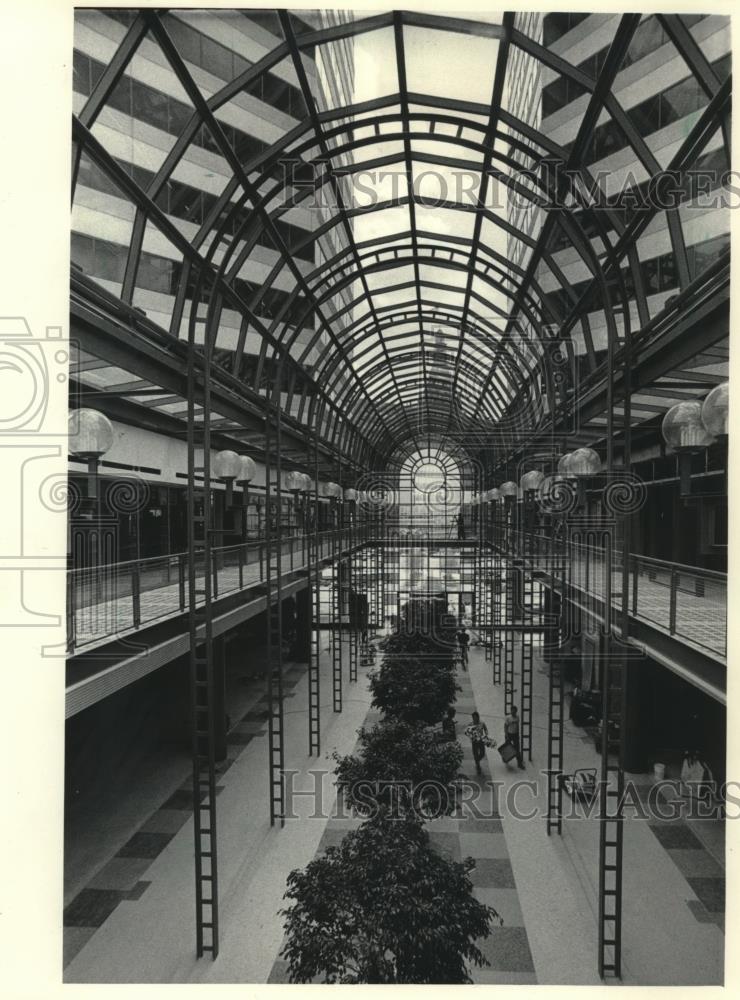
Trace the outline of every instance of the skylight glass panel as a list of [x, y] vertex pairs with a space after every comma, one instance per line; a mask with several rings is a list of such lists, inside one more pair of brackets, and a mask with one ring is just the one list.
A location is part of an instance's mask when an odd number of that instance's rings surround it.
[[434, 29], [405, 26], [404, 31], [404, 42], [407, 82], [409, 92], [448, 98], [455, 98], [490, 106], [498, 46], [497, 39]]

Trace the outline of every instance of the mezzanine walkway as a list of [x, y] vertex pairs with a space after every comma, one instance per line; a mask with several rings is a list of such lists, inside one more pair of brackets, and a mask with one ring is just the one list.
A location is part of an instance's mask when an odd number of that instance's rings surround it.
[[[84, 652], [131, 633], [138, 628], [166, 620], [187, 611], [186, 578], [186, 555], [182, 554], [101, 568], [98, 572], [87, 570], [70, 571], [68, 620], [73, 652]], [[631, 616], [724, 663], [726, 652], [727, 610], [727, 582], [724, 574], [634, 555], [630, 561], [628, 600]], [[215, 550], [213, 586], [214, 597], [219, 599], [265, 583], [266, 542], [252, 542]], [[606, 585], [603, 555], [599, 551], [573, 552], [570, 557], [570, 586], [597, 599], [603, 599]], [[282, 541], [282, 573], [297, 571], [306, 566], [306, 536], [295, 536]], [[612, 605], [616, 610], [621, 606], [622, 576], [620, 567], [612, 567]], [[364, 543], [367, 536], [342, 532], [337, 546], [344, 552]], [[327, 559], [335, 552], [329, 531], [321, 535], [321, 557]], [[526, 554], [527, 565], [538, 567], [539, 553]], [[460, 540], [454, 544], [470, 547], [472, 540]], [[273, 568], [276, 560], [273, 543]]]
[[[123, 638], [140, 628], [162, 622], [187, 611], [187, 553], [177, 553], [170, 556], [107, 565], [96, 569], [73, 570], [69, 572], [67, 617], [70, 653], [87, 652], [115, 639]], [[213, 549], [212, 596], [217, 600], [265, 583], [268, 543], [263, 540]], [[307, 568], [307, 535], [298, 535], [283, 539], [280, 554], [282, 575]], [[362, 542], [361, 535], [344, 530], [333, 539], [332, 532], [322, 532], [319, 539], [320, 558], [326, 559], [340, 551], [344, 553]], [[269, 544], [273, 582], [277, 565], [277, 544], [273, 541]], [[203, 580], [203, 569], [196, 575], [199, 581]]]

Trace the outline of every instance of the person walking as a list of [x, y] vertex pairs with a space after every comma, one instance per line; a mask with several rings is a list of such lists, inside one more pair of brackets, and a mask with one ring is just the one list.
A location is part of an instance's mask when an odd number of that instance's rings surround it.
[[520, 741], [520, 722], [517, 707], [513, 705], [505, 721], [505, 738], [515, 749], [519, 768], [524, 769], [525, 767], [521, 750]]
[[463, 628], [458, 632], [457, 637], [461, 655], [462, 670], [467, 671], [468, 665], [468, 658], [469, 636], [466, 630]]
[[482, 774], [481, 762], [485, 754], [486, 745], [491, 745], [486, 724], [480, 720], [480, 716], [478, 712], [472, 712], [472, 723], [466, 728], [465, 734], [471, 741], [473, 756], [475, 763], [477, 773]]

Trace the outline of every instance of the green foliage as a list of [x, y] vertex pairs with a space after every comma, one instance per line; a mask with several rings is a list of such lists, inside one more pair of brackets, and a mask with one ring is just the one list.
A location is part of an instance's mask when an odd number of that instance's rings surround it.
[[407, 633], [413, 632], [426, 637], [434, 637], [437, 642], [447, 639], [454, 645], [454, 629], [447, 626], [447, 603], [444, 597], [429, 599], [412, 599], [407, 602], [402, 609], [403, 631]]
[[447, 709], [455, 700], [457, 688], [454, 672], [446, 666], [424, 659], [410, 659], [394, 656], [385, 659], [380, 669], [370, 675], [370, 689], [373, 696], [372, 705], [386, 714], [407, 722], [433, 725], [442, 719]]
[[395, 803], [401, 809], [413, 808], [423, 813], [450, 813], [456, 804], [454, 781], [461, 765], [463, 753], [458, 741], [439, 741], [437, 734], [418, 725], [412, 725], [391, 716], [369, 729], [361, 728], [358, 733], [361, 753], [344, 756], [335, 755], [337, 783], [347, 803], [362, 811], [381, 803], [387, 805]]
[[456, 687], [454, 679], [454, 633], [446, 634], [437, 620], [440, 616], [435, 601], [411, 601], [405, 607], [407, 621], [405, 630], [389, 636], [383, 643], [384, 658], [380, 669], [371, 676], [370, 685], [373, 696], [373, 705], [388, 715], [413, 723], [417, 722], [429, 725], [439, 722], [455, 699]]
[[291, 982], [403, 984], [454, 984], [471, 982], [467, 966], [488, 964], [475, 942], [489, 934], [492, 920], [503, 922], [494, 910], [475, 899], [468, 876], [469, 864], [447, 860], [432, 849], [419, 817], [451, 812], [457, 801], [455, 782], [463, 757], [458, 741], [442, 741], [428, 726], [439, 721], [455, 698], [455, 631], [446, 627], [445, 601], [411, 601], [404, 608], [403, 629], [379, 643], [384, 655], [380, 669], [371, 675], [372, 704], [385, 714], [381, 723], [359, 730], [359, 752], [345, 756], [335, 754], [337, 783], [347, 803], [370, 818], [333, 847], [288, 878], [286, 897], [293, 904], [284, 909], [286, 942], [280, 954], [287, 960]]
[[453, 666], [456, 641], [454, 630], [440, 628], [433, 632], [412, 631], [401, 631], [391, 634], [378, 644], [384, 656], [402, 656], [407, 655], [418, 656], [433, 660], [441, 665]]
[[490, 933], [491, 920], [501, 920], [493, 909], [474, 899], [465, 864], [444, 859], [430, 847], [428, 837], [420, 824], [411, 818], [397, 819], [383, 812], [347, 835], [339, 847], [330, 847], [305, 868], [289, 875], [286, 896], [294, 904], [284, 910], [287, 941], [281, 953], [288, 963], [291, 983], [305, 983], [317, 978], [325, 983], [428, 984], [470, 983], [466, 962], [479, 966], [488, 964], [474, 942]]

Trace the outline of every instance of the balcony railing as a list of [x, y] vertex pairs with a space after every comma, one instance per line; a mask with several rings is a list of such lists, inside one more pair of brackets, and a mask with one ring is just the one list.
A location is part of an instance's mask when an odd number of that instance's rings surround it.
[[[628, 610], [631, 616], [656, 626], [670, 635], [724, 657], [727, 650], [727, 576], [723, 573], [636, 554], [628, 555], [626, 581], [623, 574], [624, 563], [622, 550], [615, 547], [611, 554], [611, 603], [613, 611], [620, 612], [623, 606], [625, 583]], [[606, 595], [608, 566], [604, 549], [538, 533], [509, 531], [506, 536], [499, 534], [500, 547], [511, 557], [521, 556], [546, 570], [555, 560], [566, 566], [570, 586], [602, 601]]]
[[[188, 553], [181, 552], [170, 555], [69, 570], [67, 584], [67, 620], [68, 652], [74, 652], [186, 611], [188, 607]], [[273, 580], [277, 564], [278, 542], [273, 539], [250, 541], [235, 545], [212, 547], [212, 599], [219, 599], [265, 581], [268, 555], [271, 560]], [[280, 551], [281, 571], [285, 573], [304, 567], [308, 560], [308, 548], [314, 537], [298, 534], [282, 539]], [[342, 550], [366, 540], [366, 531], [360, 526], [352, 530], [324, 531], [318, 534], [319, 558], [328, 558], [338, 545]], [[201, 554], [196, 570], [196, 579], [203, 580], [204, 568]]]
[[[183, 553], [69, 571], [67, 604], [68, 646], [70, 652], [83, 650], [141, 627], [187, 611], [188, 605], [188, 578], [187, 553]], [[727, 574], [631, 554], [628, 559], [627, 606], [631, 615], [715, 655], [726, 657], [727, 597]], [[509, 532], [502, 547], [508, 557], [523, 556], [545, 572], [556, 561], [566, 566], [571, 587], [602, 601], [607, 590], [606, 561], [603, 549], [555, 539], [545, 534]], [[264, 582], [268, 544], [274, 572], [277, 542], [254, 539], [243, 544], [212, 548], [212, 587], [214, 600]], [[399, 535], [397, 523], [381, 534], [374, 524], [362, 524], [352, 530], [319, 533], [319, 558], [328, 558], [335, 550], [334, 535], [343, 551], [351, 544], [377, 543], [382, 539], [393, 546], [401, 539], [407, 544], [432, 545], [449, 534]], [[307, 565], [309, 536], [301, 534], [282, 539], [281, 568], [284, 573]], [[611, 600], [616, 625], [623, 598], [622, 553], [617, 550], [611, 556]], [[457, 584], [459, 589], [473, 589], [465, 579]], [[202, 580], [202, 567], [196, 576]]]

